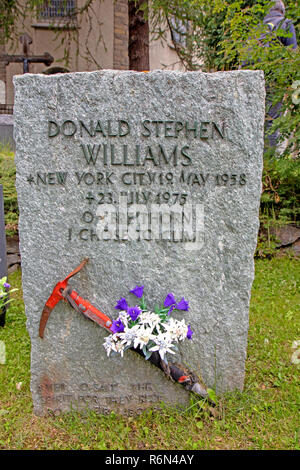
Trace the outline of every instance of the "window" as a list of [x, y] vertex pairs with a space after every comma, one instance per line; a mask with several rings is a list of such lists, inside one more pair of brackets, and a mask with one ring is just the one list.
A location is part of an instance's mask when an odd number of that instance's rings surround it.
[[39, 19], [68, 19], [72, 18], [75, 14], [76, 4], [76, 0], [46, 0], [43, 6], [40, 7], [39, 14]]

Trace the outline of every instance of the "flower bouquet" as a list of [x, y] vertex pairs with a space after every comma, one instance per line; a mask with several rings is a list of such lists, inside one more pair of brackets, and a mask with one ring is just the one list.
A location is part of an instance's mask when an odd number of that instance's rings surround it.
[[149, 310], [143, 294], [144, 286], [137, 286], [129, 292], [133, 294], [140, 300], [139, 305], [130, 308], [125, 298], [118, 299], [115, 309], [120, 311], [117, 319], [113, 321], [110, 328], [111, 334], [105, 338], [103, 345], [108, 355], [119, 354], [123, 357], [125, 350], [130, 349], [141, 355], [163, 371], [171, 380], [179, 383], [187, 389], [203, 397], [207, 397], [207, 391], [199, 382], [198, 377], [192, 372], [182, 365], [174, 363], [169, 363], [166, 357], [167, 354], [175, 354], [177, 349], [177, 344], [187, 339], [191, 341], [193, 333], [191, 326], [186, 324], [184, 319], [180, 320], [171, 317], [171, 313], [177, 310], [182, 311], [186, 311], [190, 308], [188, 302], [183, 298], [177, 303], [173, 293], [169, 293], [166, 297], [161, 307], [156, 307], [153, 311]]
[[105, 338], [104, 346], [108, 356], [112, 353], [118, 353], [123, 357], [124, 351], [129, 348], [140, 349], [145, 357], [146, 360], [150, 358], [154, 352], [157, 352], [163, 362], [167, 363], [166, 353], [174, 354], [177, 349], [176, 343], [181, 342], [187, 339], [191, 340], [193, 333], [190, 326], [186, 324], [184, 319], [180, 321], [169, 316], [173, 310], [187, 311], [190, 308], [188, 303], [183, 297], [178, 303], [172, 292], [167, 295], [161, 308], [156, 307], [154, 312], [148, 309], [143, 293], [144, 286], [137, 286], [130, 292], [140, 299], [140, 304], [133, 307], [129, 306], [125, 298], [119, 299], [115, 308], [120, 310], [118, 319], [113, 322], [111, 328], [112, 334]]
[[142, 356], [165, 373], [168, 378], [181, 384], [186, 390], [191, 391], [203, 397], [207, 397], [207, 390], [200, 385], [198, 377], [191, 371], [179, 364], [167, 362], [166, 353], [175, 354], [178, 343], [186, 339], [191, 340], [193, 333], [190, 326], [186, 324], [184, 320], [179, 321], [171, 317], [171, 313], [176, 310], [185, 311], [189, 310], [189, 303], [183, 298], [177, 303], [173, 293], [169, 293], [166, 297], [161, 308], [157, 307], [152, 311], [148, 308], [143, 294], [144, 286], [137, 286], [129, 292], [140, 300], [140, 304], [130, 308], [125, 298], [118, 299], [115, 309], [120, 311], [117, 319], [113, 321], [106, 315], [81, 296], [68, 285], [69, 279], [78, 273], [88, 261], [86, 257], [64, 280], [57, 282], [43, 309], [39, 325], [39, 338], [43, 338], [46, 324], [50, 314], [57, 303], [64, 299], [76, 311], [99, 325], [109, 332], [103, 344], [108, 356], [112, 354], [119, 354], [123, 357], [125, 349], [130, 349]]

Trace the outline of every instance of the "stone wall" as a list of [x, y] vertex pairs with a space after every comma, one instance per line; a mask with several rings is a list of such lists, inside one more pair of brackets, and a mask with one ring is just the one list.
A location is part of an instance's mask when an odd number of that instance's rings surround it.
[[113, 68], [116, 69], [124, 70], [128, 69], [129, 64], [128, 55], [128, 0], [116, 0], [114, 4], [114, 40], [113, 63]]

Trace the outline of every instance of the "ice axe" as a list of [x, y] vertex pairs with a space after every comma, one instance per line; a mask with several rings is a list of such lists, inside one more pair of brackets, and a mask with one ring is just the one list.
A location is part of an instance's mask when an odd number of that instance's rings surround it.
[[106, 315], [96, 308], [86, 300], [82, 298], [79, 294], [68, 285], [68, 281], [75, 275], [85, 266], [89, 259], [85, 258], [63, 281], [59, 281], [55, 286], [43, 309], [40, 321], [39, 330], [39, 336], [43, 339], [46, 325], [51, 312], [60, 300], [64, 300], [70, 304], [75, 310], [91, 320], [95, 322], [109, 331], [112, 324], [112, 321]]
[[[68, 304], [78, 312], [107, 330], [111, 333], [111, 329], [112, 323], [111, 319], [83, 298], [74, 290], [68, 285], [68, 281], [75, 275], [85, 266], [89, 259], [85, 258], [63, 281], [59, 281], [55, 286], [43, 309], [39, 326], [39, 336], [43, 338], [47, 322], [51, 312], [60, 300], [65, 300]], [[162, 360], [158, 352], [153, 352], [148, 361], [163, 371], [171, 380], [179, 383], [185, 387], [188, 391], [191, 391], [203, 397], [207, 397], [207, 392], [199, 382], [196, 375], [183, 366], [174, 363], [168, 364]], [[144, 357], [143, 351], [139, 348], [129, 348], [137, 353]]]

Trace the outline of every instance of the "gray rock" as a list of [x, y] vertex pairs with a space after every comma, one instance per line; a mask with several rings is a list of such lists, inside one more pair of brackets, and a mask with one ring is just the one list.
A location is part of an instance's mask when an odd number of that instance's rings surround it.
[[21, 262], [20, 255], [16, 254], [8, 254], [7, 257], [7, 266], [9, 267], [13, 265]]
[[21, 264], [19, 263], [15, 263], [17, 264], [14, 264], [10, 266], [9, 266], [7, 271], [9, 275], [14, 272], [21, 268]]
[[7, 270], [8, 274], [10, 274], [15, 271], [21, 267], [21, 260], [20, 255], [16, 254], [8, 254], [7, 257]]
[[287, 226], [275, 227], [271, 227], [270, 232], [273, 235], [277, 238], [279, 242], [278, 246], [284, 247], [285, 246], [290, 245], [294, 243], [299, 239], [300, 239], [300, 228], [297, 227], [292, 225], [285, 225]]
[[[39, 321], [43, 307], [55, 284], [70, 272], [88, 255], [90, 262], [70, 283], [85, 299], [113, 318], [117, 318], [116, 301], [124, 296], [134, 306], [138, 300], [128, 291], [143, 284], [145, 296], [151, 309], [171, 291], [179, 301], [183, 297], [189, 301], [190, 310], [172, 312], [177, 319], [184, 318], [194, 332], [193, 339], [182, 344], [173, 360], [186, 365], [202, 378], [207, 387], [216, 387], [217, 393], [243, 388], [247, 341], [249, 301], [254, 272], [253, 257], [256, 245], [261, 184], [265, 87], [261, 71], [239, 71], [214, 73], [157, 71], [144, 73], [105, 70], [52, 76], [26, 74], [15, 78], [15, 102], [14, 113], [17, 169], [16, 182], [20, 212], [19, 227], [24, 296], [28, 329], [31, 339], [31, 389], [36, 414], [57, 413], [74, 408], [91, 408], [102, 414], [113, 410], [130, 415], [162, 401], [180, 406], [188, 404], [190, 396], [180, 385], [167, 380], [162, 372], [131, 351], [126, 351], [123, 357], [107, 357], [102, 344], [107, 332], [72, 310], [66, 303], [60, 302], [49, 317], [44, 339], [38, 337]], [[161, 227], [154, 205], [159, 203], [172, 210], [171, 230], [168, 226], [169, 217], [165, 213]], [[131, 212], [129, 233], [122, 231], [122, 208]], [[117, 219], [112, 218], [107, 231], [102, 230], [107, 219], [104, 210], [116, 210]], [[152, 232], [148, 231], [150, 209]]]
[[12, 237], [8, 237], [6, 240], [6, 254], [7, 254], [6, 258], [7, 270], [8, 274], [10, 274], [15, 271], [21, 267], [21, 259], [19, 251], [19, 241], [18, 236], [14, 236]]
[[287, 245], [280, 246], [279, 256], [288, 254], [289, 256], [300, 257], [300, 239], [299, 239], [294, 242], [294, 243]]
[[13, 236], [15, 237], [7, 237], [6, 240], [6, 250], [7, 254], [19, 254], [19, 240], [17, 236]]
[[299, 257], [300, 255], [300, 239], [296, 241], [293, 245], [293, 251], [295, 255], [295, 256]]

